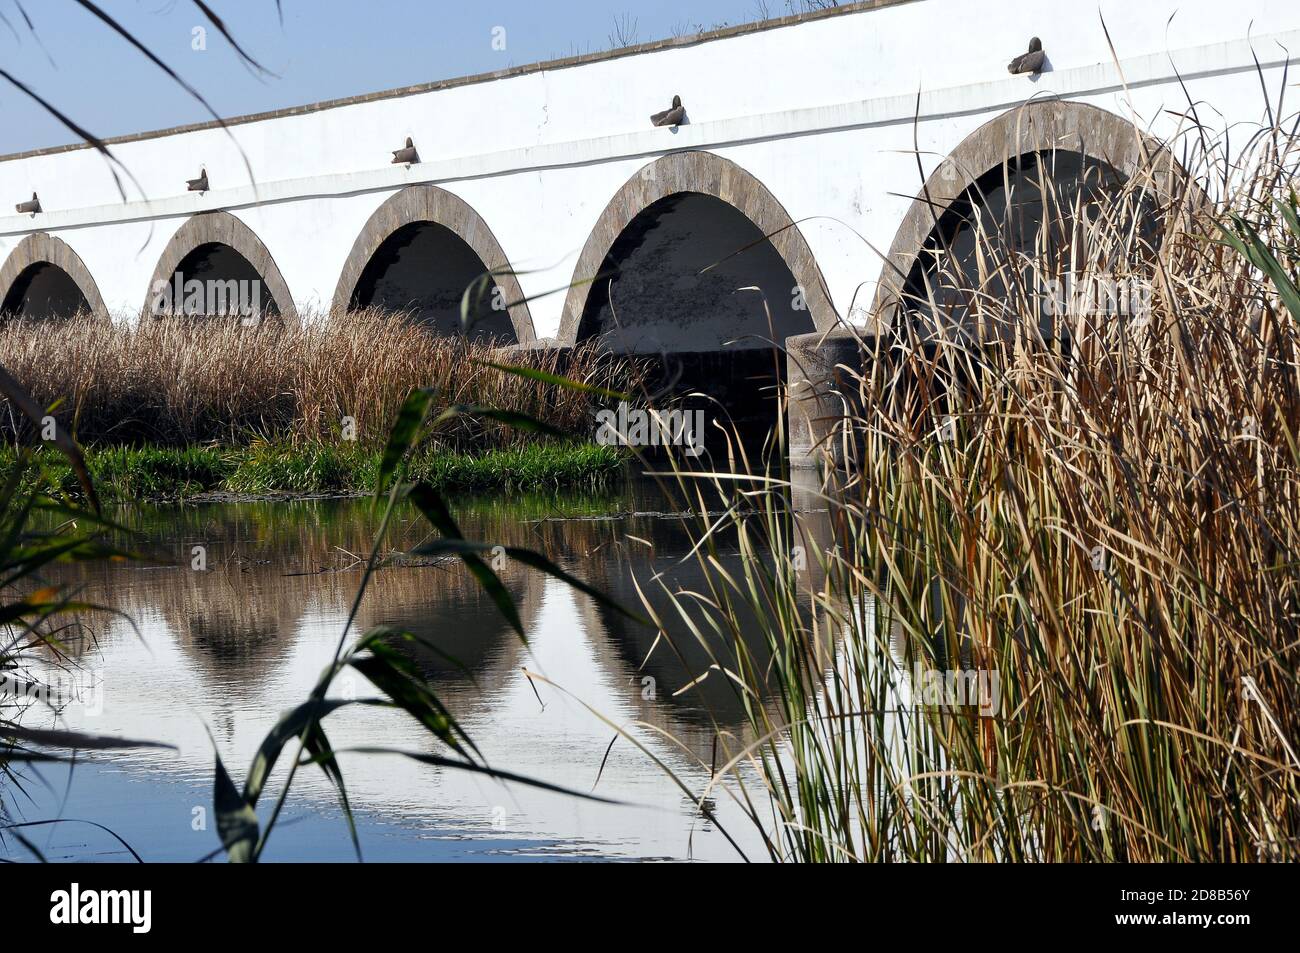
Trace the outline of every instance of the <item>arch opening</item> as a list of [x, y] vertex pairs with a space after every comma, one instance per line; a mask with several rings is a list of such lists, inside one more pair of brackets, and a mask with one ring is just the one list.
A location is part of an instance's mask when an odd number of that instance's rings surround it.
[[332, 300], [331, 313], [340, 314], [351, 308], [374, 306], [388, 310], [413, 312], [439, 333], [461, 333], [461, 302], [468, 289], [471, 312], [470, 337], [479, 341], [528, 344], [536, 340], [530, 310], [511, 263], [486, 222], [466, 201], [449, 191], [430, 185], [411, 185], [392, 194], [371, 215], [354, 242], [341, 271]]
[[73, 249], [59, 238], [44, 232], [35, 232], [24, 237], [0, 265], [0, 314], [37, 320], [69, 317], [80, 312], [89, 314], [98, 320], [107, 319], [108, 313], [95, 282], [85, 264]]
[[193, 318], [241, 317], [246, 318], [280, 318], [281, 310], [265, 279], [254, 265], [236, 249], [222, 242], [210, 241], [198, 244], [182, 257], [170, 276], [156, 279], [151, 290], [151, 311], [156, 316], [182, 316]]
[[704, 408], [708, 417], [717, 417], [718, 401], [744, 440], [761, 440], [768, 435], [777, 416], [778, 385], [783, 383], [785, 363], [776, 351], [788, 337], [816, 330], [803, 291], [783, 256], [745, 214], [723, 199], [699, 192], [681, 191], [659, 198], [634, 215], [609, 246], [583, 306], [575, 340], [597, 340], [609, 353], [633, 356], [648, 363], [650, 392], [703, 393], [708, 398], [686, 398], [687, 408]]
[[961, 141], [929, 175], [896, 232], [878, 282], [875, 303], [880, 331], [888, 331], [908, 315], [934, 320], [936, 310], [948, 312], [966, 328], [988, 319], [1014, 318], [1014, 309], [1032, 318], [1031, 306], [1041, 307], [1059, 327], [1063, 312], [1079, 317], [1122, 312], [1125, 307], [1145, 307], [1151, 284], [1150, 267], [1167, 233], [1181, 229], [1206, 197], [1165, 145], [1140, 131], [1130, 120], [1088, 104], [1059, 100], [1035, 100], [992, 118]]
[[1002, 305], [1011, 313], [1029, 303], [1040, 310], [1040, 331], [1051, 334], [1052, 318], [1065, 315], [1086, 294], [1092, 306], [1122, 309], [1121, 284], [1137, 264], [1157, 249], [1160, 239], [1158, 214], [1150, 195], [1124, 196], [1127, 178], [1107, 162], [1077, 151], [1026, 152], [984, 172], [943, 211], [926, 237], [903, 282], [901, 297], [910, 316], [974, 331], [974, 312], [986, 318]]
[[448, 227], [431, 221], [416, 221], [400, 226], [382, 241], [362, 269], [347, 305], [352, 309], [374, 307], [389, 311], [406, 313], [439, 335], [461, 334], [463, 304], [469, 340], [499, 344], [518, 343], [518, 337], [507, 307], [506, 292], [497, 285], [489, 267], [468, 243]]
[[65, 270], [49, 262], [36, 262], [24, 269], [16, 278], [0, 303], [0, 316], [40, 320], [68, 318], [81, 313], [91, 313], [93, 309], [78, 284]]
[[224, 210], [197, 214], [184, 221], [163, 249], [148, 286], [143, 309], [144, 315], [163, 316], [205, 317], [240, 316], [246, 324], [254, 324], [259, 317], [270, 317], [281, 323], [297, 323], [298, 315], [293, 298], [268, 248], [244, 222]]

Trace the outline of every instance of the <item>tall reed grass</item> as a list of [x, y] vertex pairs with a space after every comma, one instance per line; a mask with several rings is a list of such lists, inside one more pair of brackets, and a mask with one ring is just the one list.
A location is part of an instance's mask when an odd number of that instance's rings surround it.
[[[402, 314], [370, 309], [328, 317], [311, 316], [295, 327], [269, 322], [247, 327], [237, 319], [156, 319], [111, 323], [82, 315], [62, 321], [9, 320], [0, 324], [0, 353], [9, 372], [44, 406], [59, 404], [54, 415], [84, 443], [178, 445], [212, 442], [240, 446], [258, 438], [282, 441], [338, 441], [343, 435], [346, 417], [354, 421], [357, 442], [369, 447], [382, 446], [402, 402], [413, 389], [432, 386], [447, 404], [476, 404], [527, 414], [560, 430], [587, 436], [591, 433], [589, 396], [571, 391], [559, 394], [539, 381], [503, 373], [483, 363], [502, 360], [499, 350], [456, 337], [440, 337]], [[509, 361], [616, 389], [630, 382], [631, 365], [601, 358], [591, 347], [579, 347], [568, 354], [547, 350], [516, 353]], [[461, 450], [516, 446], [527, 437], [494, 421], [458, 417], [430, 437], [438, 445]], [[0, 429], [12, 441], [23, 422], [7, 403], [0, 407]]]
[[[1155, 189], [1155, 162], [1090, 204], [1049, 180], [1040, 183], [1046, 220], [1034, 243], [1012, 241], [1006, 221], [992, 215], [972, 223], [973, 252], [961, 267], [942, 253], [914, 299], [862, 342], [844, 417], [828, 441], [823, 475], [812, 493], [797, 497], [786, 479], [677, 471], [666, 481], [691, 503], [706, 587], [679, 591], [662, 574], [642, 581], [669, 650], [704, 649], [751, 718], [749, 744], [719, 726], [715, 759], [681, 782], [701, 798], [735, 797], [778, 860], [1293, 861], [1300, 853], [1300, 384], [1300, 222], [1293, 185], [1300, 151], [1294, 135], [1274, 125], [1229, 160], [1225, 144], [1194, 128], [1181, 155], [1190, 175], [1174, 191]], [[1141, 313], [1118, 315], [1075, 306], [1057, 314], [1044, 307], [1045, 279], [1088, 272], [1141, 277], [1152, 293]], [[987, 679], [994, 705], [934, 688], [929, 672]], [[717, 571], [723, 552], [742, 555], [743, 573]]]

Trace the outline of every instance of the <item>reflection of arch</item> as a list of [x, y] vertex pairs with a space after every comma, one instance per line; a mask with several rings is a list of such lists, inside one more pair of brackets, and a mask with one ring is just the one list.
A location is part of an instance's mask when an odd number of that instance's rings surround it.
[[[443, 691], [457, 686], [466, 696], [463, 701], [478, 708], [486, 701], [479, 686], [504, 684], [507, 678], [518, 672], [525, 659], [525, 643], [511, 627], [495, 601], [461, 564], [447, 564], [377, 573], [372, 577], [366, 603], [358, 612], [358, 626], [363, 632], [381, 624], [417, 637], [415, 642], [396, 636], [389, 643], [415, 664], [423, 678]], [[497, 573], [518, 610], [525, 632], [531, 636], [539, 624], [546, 582], [541, 574], [511, 561]], [[458, 708], [457, 715], [463, 717], [468, 709]]]
[[986, 173], [1017, 157], [1033, 152], [1070, 151], [1107, 164], [1126, 180], [1141, 171], [1148, 173], [1155, 200], [1163, 207], [1185, 196], [1195, 201], [1200, 195], [1170, 151], [1124, 118], [1094, 106], [1073, 102], [1041, 100], [1030, 102], [995, 117], [966, 137], [937, 167], [905, 215], [895, 235], [878, 281], [876, 308], [897, 300], [901, 287], [915, 259], [920, 254], [942, 214]]
[[169, 282], [188, 255], [205, 245], [220, 245], [232, 249], [245, 259], [262, 279], [283, 321], [296, 322], [298, 317], [293, 299], [279, 269], [266, 246], [249, 227], [236, 217], [224, 211], [213, 211], [194, 215], [181, 225], [165, 247], [149, 282], [142, 313], [149, 313], [154, 296], [153, 290], [159, 281]]
[[16, 283], [30, 268], [44, 264], [58, 268], [73, 281], [89, 306], [91, 313], [98, 318], [108, 318], [108, 312], [95, 282], [89, 271], [74, 250], [60, 239], [43, 232], [37, 232], [28, 235], [21, 240], [9, 255], [0, 269], [0, 304], [6, 299]]
[[761, 182], [733, 162], [708, 152], [689, 151], [668, 154], [645, 166], [621, 187], [600, 215], [579, 256], [565, 303], [557, 340], [563, 344], [576, 344], [589, 292], [609, 250], [637, 216], [655, 202], [680, 193], [696, 193], [720, 199], [746, 216], [770, 241], [801, 288], [814, 325], [819, 331], [835, 326], [837, 318], [824, 281], [807, 242], [782, 205]]
[[355, 241], [343, 267], [333, 298], [332, 312], [338, 314], [347, 309], [364, 270], [384, 242], [404, 227], [424, 223], [441, 226], [463, 241], [493, 275], [493, 280], [510, 306], [509, 315], [518, 343], [531, 343], [535, 338], [531, 314], [516, 276], [502, 248], [486, 223], [471, 206], [452, 193], [432, 185], [417, 185], [402, 189], [385, 201], [370, 217]]

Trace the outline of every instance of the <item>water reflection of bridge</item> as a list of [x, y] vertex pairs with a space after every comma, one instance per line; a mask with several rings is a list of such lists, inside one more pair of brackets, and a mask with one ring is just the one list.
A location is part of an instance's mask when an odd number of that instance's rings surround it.
[[[233, 692], [251, 706], [303, 643], [334, 640], [363, 574], [358, 556], [368, 551], [370, 522], [365, 503], [336, 502], [202, 507], [135, 515], [135, 524], [159, 558], [172, 557], [179, 566], [96, 565], [82, 569], [79, 581], [94, 598], [133, 619], [157, 619], [210, 692]], [[640, 611], [639, 584], [666, 625], [664, 631], [638, 624], [509, 560], [499, 572], [530, 635], [544, 625], [563, 625], [574, 652], [590, 652], [612, 694], [625, 699], [632, 717], [680, 740], [702, 761], [708, 761], [717, 731], [745, 738], [748, 720], [737, 686], [714, 665], [734, 666], [734, 646], [713, 631], [705, 606], [695, 601], [689, 611], [690, 625], [676, 615], [666, 592], [706, 590], [699, 562], [685, 558], [693, 540], [679, 518], [650, 513], [599, 519], [518, 521], [509, 510], [474, 509], [463, 519], [467, 534], [490, 541], [535, 548], [632, 609]], [[400, 561], [373, 574], [358, 614], [356, 632], [381, 624], [412, 633], [418, 640], [399, 643], [457, 716], [490, 718], [493, 699], [531, 663], [527, 648], [457, 559], [419, 562]], [[428, 535], [420, 520], [403, 522], [391, 542], [395, 549], [411, 549]], [[758, 619], [747, 618], [741, 629], [755, 634], [748, 650], [761, 668], [768, 658]], [[188, 561], [194, 545], [205, 546], [209, 570], [193, 572]], [[717, 557], [728, 572], [740, 573], [740, 555], [724, 546]], [[823, 512], [800, 517], [816, 531], [825, 521]], [[589, 686], [563, 685], [580, 698]], [[653, 549], [629, 542], [630, 536], [648, 541]]]

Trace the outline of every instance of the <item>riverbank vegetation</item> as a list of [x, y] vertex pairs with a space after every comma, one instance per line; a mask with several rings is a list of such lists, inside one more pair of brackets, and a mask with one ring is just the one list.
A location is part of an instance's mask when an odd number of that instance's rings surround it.
[[[174, 499], [204, 492], [338, 494], [371, 492], [381, 450], [403, 400], [415, 389], [430, 388], [446, 406], [463, 408], [424, 433], [413, 464], [422, 478], [445, 490], [583, 487], [608, 477], [617, 467], [618, 454], [590, 443], [594, 430], [590, 391], [557, 389], [538, 377], [501, 372], [502, 351], [434, 333], [403, 315], [369, 309], [286, 327], [271, 320], [249, 327], [237, 319], [145, 320], [112, 324], [81, 315], [55, 323], [13, 319], [0, 324], [0, 352], [9, 371], [61, 428], [84, 447], [97, 484], [107, 496], [125, 499]], [[597, 388], [619, 389], [637, 384], [634, 364], [602, 357], [593, 347], [515, 352], [504, 360], [549, 375], [562, 374]], [[0, 476], [12, 470], [18, 444], [41, 435], [42, 428], [0, 401], [0, 429], [8, 448], [0, 452]], [[74, 492], [78, 485], [63, 459], [51, 453], [53, 484]], [[542, 427], [513, 426], [522, 417]]]
[[[432, 388], [447, 405], [474, 405], [528, 415], [562, 432], [588, 437], [593, 432], [589, 394], [579, 391], [560, 392], [538, 379], [504, 373], [488, 365], [503, 360], [500, 350], [454, 336], [439, 336], [402, 314], [370, 309], [326, 317], [305, 317], [300, 324], [287, 326], [270, 319], [249, 327], [237, 319], [151, 319], [107, 323], [84, 314], [54, 323], [11, 318], [0, 324], [0, 350], [9, 373], [83, 445], [184, 446], [211, 444], [234, 447], [260, 440], [291, 442], [356, 442], [369, 447], [382, 447], [404, 398], [415, 388]], [[617, 391], [635, 385], [631, 364], [603, 358], [590, 346], [563, 353], [553, 349], [513, 352], [508, 361]], [[425, 442], [459, 452], [531, 443], [535, 436], [491, 419], [466, 415], [446, 421], [429, 433]], [[34, 429], [7, 405], [0, 407], [0, 432], [10, 442]]]
[[[972, 218], [967, 268], [942, 263], [898, 322], [861, 341], [863, 369], [843, 391], [853, 409], [822, 447], [843, 466], [828, 466], [818, 492], [793, 509], [790, 487], [761, 479], [680, 479], [685, 499], [711, 498], [727, 519], [696, 519], [706, 591], [647, 590], [668, 641], [706, 647], [750, 715], [749, 744], [719, 730], [716, 764], [681, 780], [705, 797], [734, 796], [778, 860], [950, 861], [1294, 861], [1300, 854], [1300, 205], [1293, 187], [1300, 150], [1294, 138], [1274, 128], [1255, 138], [1251, 153], [1230, 164], [1214, 142], [1193, 169], [1221, 194], [1203, 203], [1195, 188], [1159, 189], [1151, 166], [1081, 215], [1078, 197], [1044, 186], [1045, 226], [1031, 244], [1012, 239], [998, 217]], [[1044, 322], [1046, 280], [1085, 266], [1094, 273], [1138, 277], [1150, 287], [1149, 301], [1135, 313], [1076, 306]], [[707, 569], [736, 550], [743, 565], [726, 573]], [[669, 622], [679, 612], [697, 619], [688, 633]]]
[[[109, 447], [85, 451], [87, 466], [100, 497], [106, 501], [178, 501], [203, 496], [334, 496], [365, 495], [373, 490], [382, 452], [351, 443], [276, 444], [258, 441], [242, 447]], [[410, 470], [420, 478], [445, 493], [521, 490], [594, 489], [611, 484], [621, 474], [626, 458], [617, 448], [588, 443], [550, 441], [463, 454], [427, 445], [413, 454]], [[37, 454], [34, 467], [24, 474], [23, 490], [46, 486], [71, 499], [83, 498], [76, 474], [64, 457], [52, 451]], [[16, 469], [19, 455], [10, 447], [0, 447], [0, 482]]]

